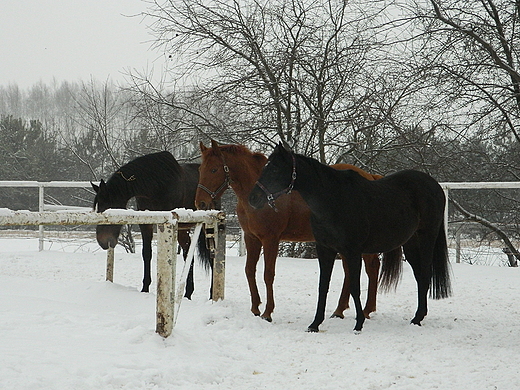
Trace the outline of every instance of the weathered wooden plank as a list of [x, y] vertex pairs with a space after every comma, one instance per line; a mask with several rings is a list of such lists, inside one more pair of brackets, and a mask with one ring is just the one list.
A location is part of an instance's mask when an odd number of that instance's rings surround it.
[[109, 247], [107, 251], [107, 256], [106, 277], [106, 281], [114, 282], [113, 281], [114, 267], [114, 263], [115, 251], [113, 247]]
[[158, 225], [157, 234], [158, 253], [157, 260], [157, 283], [156, 326], [156, 332], [163, 337], [168, 337], [172, 333], [174, 322], [175, 298], [175, 287], [177, 251], [175, 250], [177, 241], [177, 229], [171, 224], [167, 223]]
[[216, 244], [214, 261], [213, 272], [213, 286], [212, 297], [213, 301], [223, 300], [225, 291], [225, 262], [226, 240], [226, 232], [225, 225], [222, 221], [217, 224]]

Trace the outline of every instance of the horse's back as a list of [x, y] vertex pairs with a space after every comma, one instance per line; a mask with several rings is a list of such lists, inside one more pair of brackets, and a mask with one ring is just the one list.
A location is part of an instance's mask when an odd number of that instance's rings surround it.
[[382, 175], [372, 174], [371, 174], [356, 166], [355, 165], [340, 163], [341, 164], [337, 164], [329, 165], [334, 169], [343, 171], [347, 170], [351, 170], [357, 173], [366, 179], [371, 180], [377, 180], [383, 177]]
[[[364, 253], [380, 253], [394, 249], [406, 242], [418, 229], [425, 228], [437, 229], [442, 222], [444, 214], [444, 193], [439, 184], [429, 175], [418, 171], [408, 170], [394, 173], [377, 180], [369, 180], [361, 176], [354, 171], [345, 171], [340, 173], [342, 186], [337, 186], [331, 192], [341, 188], [341, 194], [334, 197], [345, 199], [337, 205], [330, 217], [333, 225], [342, 225], [344, 230], [348, 232], [350, 245], [361, 244]], [[325, 221], [317, 221], [318, 226]]]
[[444, 218], [445, 197], [443, 189], [435, 179], [428, 174], [420, 171], [412, 170], [404, 170], [392, 174], [374, 182], [375, 186], [380, 186], [378, 190], [390, 196], [391, 202], [400, 203], [409, 203], [410, 207], [416, 210], [423, 222], [426, 218], [438, 220]]
[[426, 173], [415, 170], [403, 170], [384, 177], [377, 182], [384, 184], [389, 184], [395, 187], [407, 190], [424, 196], [427, 198], [436, 198], [444, 204], [444, 193], [441, 186], [433, 177]]

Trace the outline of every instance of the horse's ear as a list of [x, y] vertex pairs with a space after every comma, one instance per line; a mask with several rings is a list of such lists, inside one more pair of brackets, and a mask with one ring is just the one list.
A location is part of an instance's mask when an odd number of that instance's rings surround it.
[[106, 191], [106, 183], [102, 178], [100, 182], [99, 189], [101, 191]]
[[199, 144], [201, 152], [205, 152], [208, 148], [204, 145], [202, 141], [201, 140]]
[[221, 154], [220, 150], [219, 145], [216, 141], [212, 139], [211, 142], [212, 148], [217, 155], [218, 156], [222, 155]]
[[283, 148], [287, 151], [289, 152], [293, 152], [292, 148], [287, 141], [283, 140], [280, 143]]
[[277, 146], [278, 149], [283, 152], [287, 153], [291, 153], [292, 151], [292, 150], [289, 146], [285, 141], [280, 141]]
[[100, 189], [98, 185], [94, 184], [92, 181], [90, 182], [92, 187], [96, 193], [99, 193], [99, 189]]

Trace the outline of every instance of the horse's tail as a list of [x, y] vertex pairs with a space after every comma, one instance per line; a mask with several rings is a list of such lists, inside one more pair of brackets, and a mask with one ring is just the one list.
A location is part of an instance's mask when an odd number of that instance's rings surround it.
[[379, 282], [381, 291], [386, 292], [391, 290], [395, 290], [400, 280], [402, 272], [402, 247], [399, 247], [389, 252], [383, 253], [383, 257], [382, 262], [380, 279]]
[[197, 245], [199, 261], [201, 265], [205, 268], [206, 272], [213, 268], [213, 259], [211, 256], [211, 252], [207, 245], [206, 238], [204, 227], [200, 232]]
[[447, 246], [446, 233], [444, 227], [444, 219], [441, 224], [435, 244], [432, 263], [432, 275], [430, 292], [430, 296], [434, 299], [440, 299], [449, 297], [452, 294], [450, 278], [450, 271], [448, 251]]

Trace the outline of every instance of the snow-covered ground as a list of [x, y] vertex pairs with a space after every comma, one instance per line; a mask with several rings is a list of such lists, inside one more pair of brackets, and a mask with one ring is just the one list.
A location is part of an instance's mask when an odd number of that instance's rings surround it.
[[[416, 307], [416, 284], [408, 266], [397, 291], [378, 295], [378, 311], [367, 321], [361, 334], [353, 334], [354, 311], [346, 311], [346, 320], [326, 319], [318, 335], [304, 332], [315, 314], [318, 266], [316, 260], [279, 258], [275, 283], [276, 309], [270, 324], [250, 314], [249, 294], [243, 270], [244, 259], [231, 250], [227, 258], [225, 300], [215, 303], [208, 301], [209, 280], [200, 267], [196, 269], [196, 291], [192, 301], [183, 300], [172, 336], [165, 340], [155, 333], [155, 290], [148, 294], [140, 293], [142, 268], [140, 256], [116, 251], [114, 284], [104, 281], [105, 255], [93, 241], [63, 241], [46, 244], [47, 250], [38, 253], [36, 239], [0, 238], [0, 389], [234, 389], [473, 389], [520, 389], [520, 337], [520, 269], [462, 264], [453, 264], [454, 297], [445, 300], [429, 302], [429, 314], [420, 328], [409, 324]], [[342, 281], [341, 266], [337, 263], [329, 297], [328, 313], [335, 307]], [[261, 273], [258, 278], [263, 293]]]

